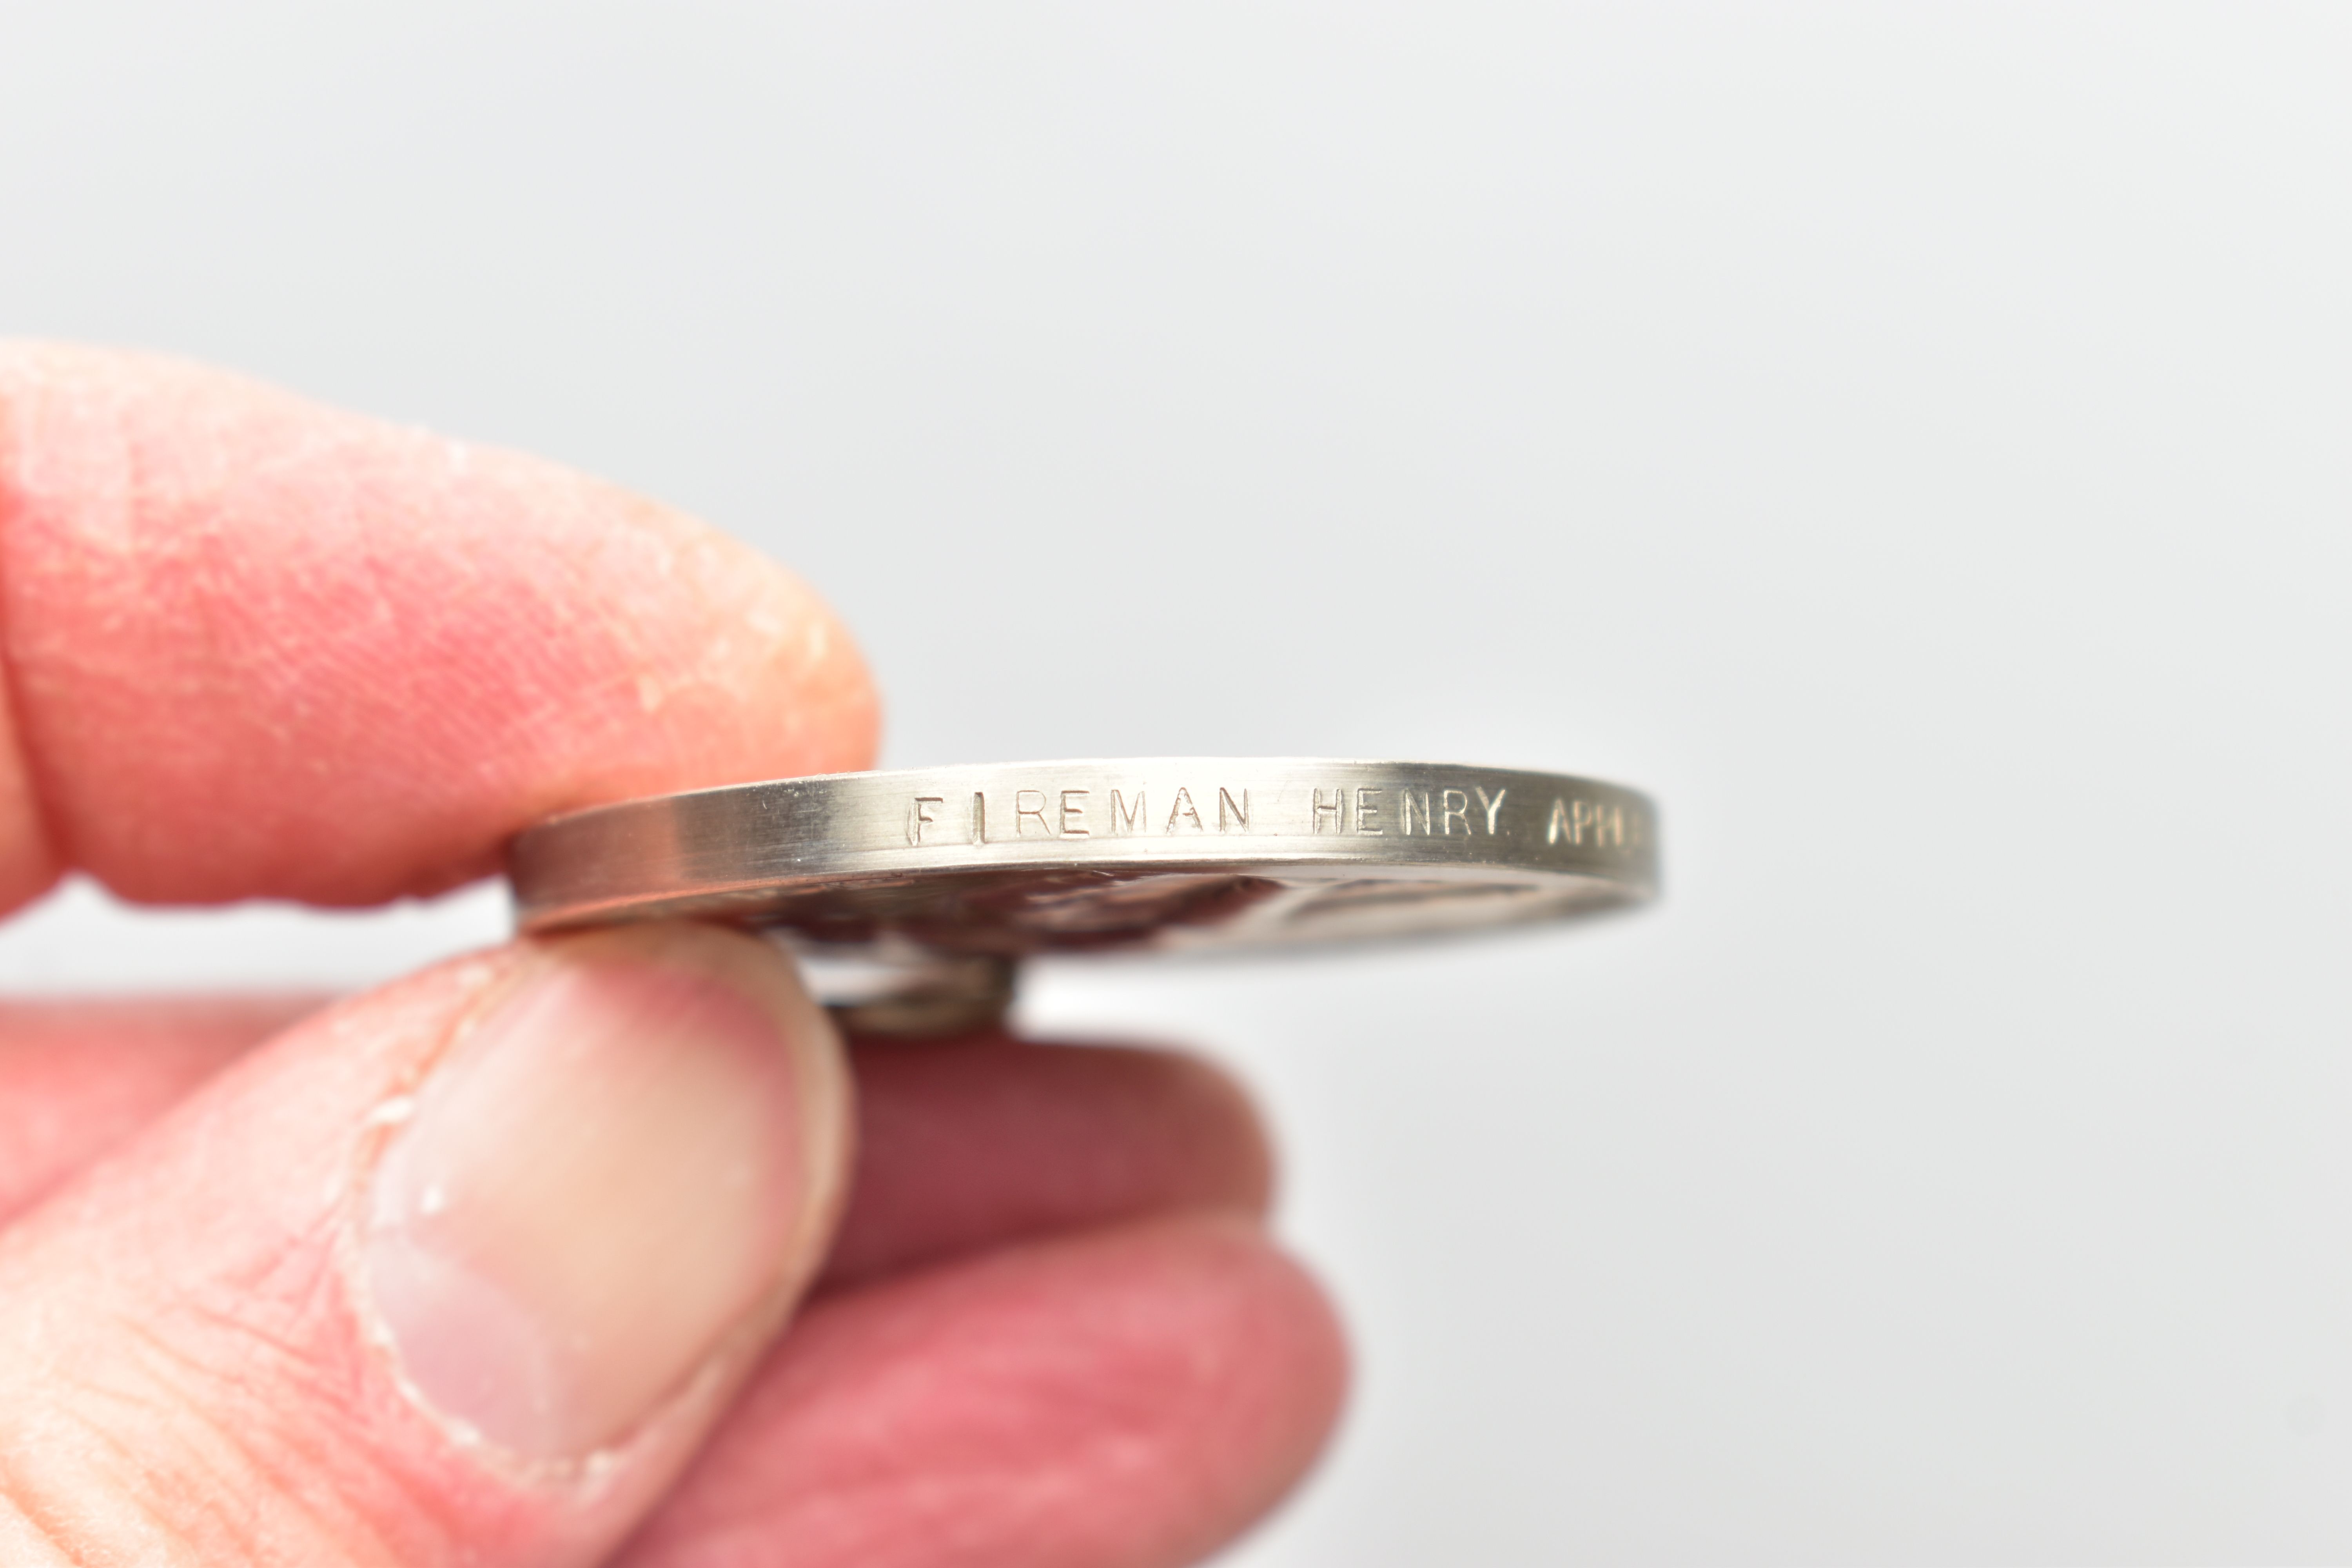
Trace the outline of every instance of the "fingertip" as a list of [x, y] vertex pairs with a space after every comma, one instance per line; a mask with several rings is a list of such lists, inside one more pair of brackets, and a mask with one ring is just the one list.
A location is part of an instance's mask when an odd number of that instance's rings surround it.
[[870, 765], [878, 710], [866, 666], [845, 629], [804, 583], [746, 546], [678, 512], [552, 464], [315, 405], [280, 391], [177, 361], [88, 349], [0, 344], [0, 608], [17, 740], [14, 766], [0, 766], [0, 892], [32, 891], [52, 861], [80, 865], [131, 898], [188, 902], [260, 895], [351, 904], [437, 889], [489, 870], [504, 838], [541, 816], [633, 795]]
[[[1331, 1296], [1306, 1263], [1271, 1240], [1261, 1226], [1241, 1214], [1204, 1214], [1171, 1221], [1172, 1233], [1211, 1258], [1230, 1313], [1234, 1342], [1246, 1347], [1249, 1363], [1234, 1380], [1255, 1382], [1268, 1391], [1253, 1412], [1261, 1428], [1239, 1451], [1255, 1454], [1255, 1463], [1229, 1468], [1222, 1482], [1234, 1497], [1247, 1499], [1245, 1517], [1255, 1518], [1295, 1487], [1322, 1454], [1344, 1413], [1354, 1360], [1344, 1320]], [[1228, 1456], [1212, 1456], [1212, 1463], [1229, 1464]]]
[[436, 1064], [372, 1173], [360, 1274], [369, 1313], [394, 1352], [409, 1390], [443, 1421], [531, 1462], [568, 1462], [617, 1443], [731, 1362], [738, 1375], [798, 1297], [824, 1251], [847, 1173], [851, 1095], [834, 1029], [775, 945], [724, 928], [674, 921], [528, 942], [516, 978]]
[[1189, 1109], [1188, 1120], [1202, 1130], [1199, 1140], [1214, 1150], [1214, 1163], [1223, 1175], [1223, 1189], [1216, 1195], [1219, 1205], [1261, 1221], [1270, 1210], [1277, 1190], [1278, 1161], [1264, 1114], [1253, 1094], [1237, 1076], [1212, 1058], [1189, 1052], [1165, 1053], [1174, 1094]]

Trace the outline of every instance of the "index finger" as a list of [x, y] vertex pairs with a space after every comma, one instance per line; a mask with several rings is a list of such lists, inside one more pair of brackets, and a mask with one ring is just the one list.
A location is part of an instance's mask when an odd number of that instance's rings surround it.
[[815, 595], [779, 566], [692, 519], [551, 464], [318, 406], [238, 378], [166, 360], [73, 348], [0, 343], [0, 652], [6, 676], [0, 721], [0, 909], [22, 902], [74, 866], [135, 900], [211, 901], [261, 896], [352, 905], [447, 887], [491, 868], [502, 840], [539, 816], [631, 795], [869, 765], [877, 727], [877, 700], [856, 647]]

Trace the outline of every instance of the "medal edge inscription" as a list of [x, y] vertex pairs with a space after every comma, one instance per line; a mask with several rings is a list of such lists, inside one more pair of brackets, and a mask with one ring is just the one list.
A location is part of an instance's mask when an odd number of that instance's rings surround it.
[[[963, 790], [915, 784], [904, 791], [900, 841], [914, 849], [1088, 839], [1168, 838], [1211, 836], [1247, 838], [1439, 838], [1527, 840], [1538, 836], [1545, 846], [1640, 853], [1654, 838], [1647, 805], [1628, 792], [1562, 777], [1550, 782], [1570, 787], [1530, 792], [1512, 783], [1491, 779], [1457, 785], [1405, 783], [1306, 784], [1303, 803], [1299, 784], [1287, 783], [1273, 790], [1218, 781], [1195, 791], [1191, 782], [1161, 786], [1165, 820], [1152, 809], [1153, 784], [1143, 779], [1106, 786], [1047, 783]], [[1270, 795], [1280, 815], [1269, 822], [1264, 811]]]
[[965, 865], [1086, 866], [1277, 863], [1410, 869], [1597, 877], [1635, 900], [1655, 892], [1655, 808], [1639, 791], [1577, 775], [1444, 764], [1303, 759], [1153, 758], [907, 769], [735, 785], [596, 807], [542, 824], [515, 840], [508, 865], [524, 924], [538, 928], [711, 892], [898, 873], [919, 875]]

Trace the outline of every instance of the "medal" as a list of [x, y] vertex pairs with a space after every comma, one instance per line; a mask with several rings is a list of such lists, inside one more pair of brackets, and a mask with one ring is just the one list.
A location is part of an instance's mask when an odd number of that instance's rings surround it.
[[972, 1026], [1003, 1011], [1019, 960], [1041, 953], [1214, 951], [1402, 939], [1581, 916], [1648, 900], [1657, 890], [1655, 810], [1643, 795], [1568, 774], [1429, 763], [1296, 759], [1153, 759], [974, 765], [823, 775], [676, 794], [581, 810], [530, 827], [510, 846], [509, 869], [523, 929], [548, 931], [627, 920], [693, 916], [770, 928], [808, 960], [820, 992], [861, 1032], [929, 1033]]

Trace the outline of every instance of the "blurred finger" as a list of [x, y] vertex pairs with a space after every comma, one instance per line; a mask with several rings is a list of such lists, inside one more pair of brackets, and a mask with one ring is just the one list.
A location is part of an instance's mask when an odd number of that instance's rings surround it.
[[1196, 1216], [1130, 1224], [940, 1266], [829, 1298], [808, 1308], [679, 1487], [618, 1562], [626, 1568], [1164, 1568], [1198, 1560], [1259, 1517], [1296, 1482], [1321, 1447], [1340, 1405], [1347, 1356], [1334, 1316], [1312, 1281], [1246, 1222]]
[[1169, 1209], [1208, 1206], [1261, 1215], [1271, 1194], [1273, 1161], [1264, 1129], [1243, 1090], [1227, 1076], [1200, 1058], [1171, 1052], [1103, 1047], [1039, 1046], [997, 1035], [932, 1043], [872, 1043], [852, 1050], [860, 1094], [860, 1144], [849, 1209], [826, 1268], [827, 1284], [840, 1284], [1017, 1239]]

